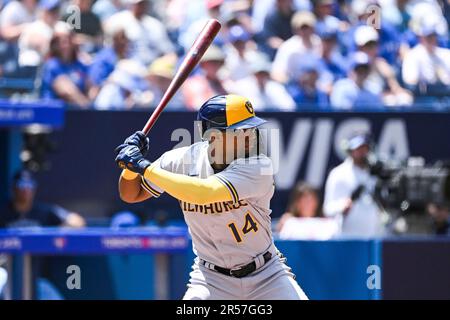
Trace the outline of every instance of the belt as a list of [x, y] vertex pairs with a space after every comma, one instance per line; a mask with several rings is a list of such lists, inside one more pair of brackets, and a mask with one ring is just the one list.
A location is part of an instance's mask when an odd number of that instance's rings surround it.
[[257, 267], [257, 263], [255, 260], [245, 265], [235, 269], [229, 269], [214, 265], [200, 258], [200, 263], [209, 269], [214, 270], [225, 275], [233, 277], [240, 278], [245, 277], [259, 268], [269, 261], [272, 257], [272, 253], [268, 251], [262, 255], [263, 263], [259, 263], [259, 267]]

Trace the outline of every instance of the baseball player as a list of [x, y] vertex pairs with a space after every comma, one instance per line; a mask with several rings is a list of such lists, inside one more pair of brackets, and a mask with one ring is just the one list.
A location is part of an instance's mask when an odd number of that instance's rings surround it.
[[136, 132], [116, 148], [117, 153], [116, 161], [123, 169], [119, 182], [119, 191], [122, 199], [130, 203], [143, 201], [152, 197], [157, 198], [163, 191], [178, 199], [191, 235], [196, 257], [187, 290], [183, 298], [187, 300], [204, 299], [247, 299], [251, 300], [272, 299], [308, 299], [295, 280], [290, 268], [285, 264], [286, 260], [274, 245], [271, 232], [270, 201], [274, 192], [274, 183], [271, 159], [259, 152], [258, 143], [259, 132], [257, 128], [267, 121], [256, 117], [251, 103], [246, 98], [235, 95], [220, 95], [207, 100], [198, 111], [199, 126], [202, 133], [203, 141], [166, 152], [157, 160], [152, 163], [144, 157], [148, 150], [148, 140], [142, 132]]

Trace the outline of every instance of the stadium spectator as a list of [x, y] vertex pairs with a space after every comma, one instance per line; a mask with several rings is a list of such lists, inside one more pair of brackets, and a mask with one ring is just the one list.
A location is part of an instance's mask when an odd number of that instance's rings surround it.
[[271, 67], [269, 58], [266, 55], [259, 53], [253, 57], [249, 65], [250, 72], [252, 74], [232, 84], [232, 92], [239, 95], [246, 95], [253, 104], [255, 110], [269, 110], [271, 109], [283, 111], [291, 111], [295, 110], [295, 103], [286, 90], [283, 85], [272, 80], [270, 76], [270, 69]]
[[417, 31], [419, 38], [419, 43], [405, 55], [402, 67], [402, 77], [405, 84], [417, 95], [432, 95], [445, 96], [450, 93], [450, 49], [442, 48], [437, 45], [437, 26], [434, 21], [424, 20], [422, 24]]
[[353, 56], [351, 66], [348, 77], [337, 81], [334, 86], [330, 96], [330, 102], [332, 107], [336, 109], [353, 109], [376, 108], [380, 108], [383, 106], [382, 101], [380, 96], [372, 92], [366, 88], [366, 81], [371, 71], [371, 65], [369, 57], [364, 52], [356, 52]]
[[162, 55], [174, 52], [174, 47], [169, 38], [164, 24], [155, 18], [151, 17], [148, 13], [149, 9], [149, 0], [129, 0], [129, 9], [116, 13], [106, 20], [104, 25], [106, 33], [113, 34], [114, 30], [121, 29], [125, 30], [128, 38], [130, 41], [131, 57], [138, 60], [143, 64], [147, 66], [155, 59]]
[[389, 63], [382, 57], [378, 57], [379, 44], [379, 36], [377, 31], [371, 26], [365, 25], [361, 25], [355, 30], [354, 39], [359, 51], [363, 52], [368, 55], [372, 69], [365, 83], [370, 90], [372, 92], [383, 97], [383, 103], [388, 106], [393, 106], [410, 105], [413, 101], [412, 94], [408, 91], [401, 87], [396, 77], [395, 71]]
[[258, 53], [257, 54], [255, 43], [251, 41], [251, 36], [241, 25], [235, 25], [230, 28], [228, 34], [230, 44], [225, 47], [226, 55], [225, 64], [226, 68], [229, 73], [229, 78], [234, 81], [247, 77], [251, 74], [250, 66], [249, 65]]
[[47, 56], [50, 44], [53, 34], [53, 29], [59, 18], [59, 12], [61, 4], [60, 0], [41, 0], [39, 3], [38, 11], [36, 20], [30, 23], [25, 26], [18, 41], [19, 51], [19, 55], [18, 62], [20, 66], [38, 67], [42, 64], [45, 57]]
[[[152, 63], [148, 69], [148, 72], [146, 77], [148, 81], [152, 98], [150, 105], [154, 107], [161, 101], [163, 95], [168, 88], [175, 74], [176, 62], [176, 58], [172, 55], [167, 55], [169, 56], [164, 56], [157, 59]], [[174, 96], [171, 100], [166, 108], [169, 110], [177, 110], [185, 108], [183, 96], [181, 92], [177, 91]]]
[[440, 7], [445, 1], [439, 3], [435, 0], [430, 1], [418, 1], [410, 2], [407, 7], [407, 11], [410, 16], [409, 22], [406, 29], [403, 33], [403, 47], [407, 46], [401, 53], [403, 58], [408, 49], [416, 46], [419, 42], [419, 35], [421, 26], [431, 23], [435, 25], [438, 41], [438, 45], [442, 47], [448, 47], [450, 43], [448, 41], [449, 25], [446, 20], [447, 16], [442, 13], [445, 8]]
[[310, 54], [320, 56], [321, 48], [321, 40], [314, 32], [316, 20], [313, 14], [307, 11], [301, 11], [294, 14], [291, 21], [291, 24], [294, 35], [282, 44], [279, 48], [272, 66], [272, 77], [277, 81], [285, 83], [291, 79], [293, 75], [289, 72], [296, 69], [296, 65], [301, 61], [305, 55]]
[[277, 224], [276, 229], [279, 232], [287, 220], [292, 217], [303, 217], [308, 218], [315, 217], [321, 215], [320, 210], [320, 203], [318, 191], [317, 189], [304, 182], [298, 182], [291, 194], [287, 212], [283, 214]]
[[145, 79], [145, 67], [140, 63], [134, 60], [126, 59], [118, 62], [117, 66], [101, 89], [96, 98], [94, 103], [94, 107], [99, 110], [126, 110], [140, 105], [144, 105], [151, 100], [150, 98], [146, 99], [148, 91], [148, 85]]
[[96, 1], [95, 1], [92, 7], [92, 12], [103, 22], [114, 14], [119, 12], [125, 9], [124, 2], [126, 1], [122, 0], [98, 0]]
[[411, 18], [410, 10], [409, 12], [408, 7], [409, 0], [398, 0], [394, 1], [380, 1], [379, 4], [381, 9], [382, 19], [386, 20], [395, 27], [398, 32], [402, 34], [407, 31], [409, 22]]
[[284, 42], [293, 36], [293, 31], [290, 23], [295, 11], [292, 0], [276, 0], [276, 8], [266, 16], [264, 22], [262, 32], [262, 38], [265, 40], [262, 48], [270, 57], [274, 57], [277, 51]]
[[369, 135], [365, 133], [357, 133], [348, 139], [346, 149], [348, 156], [343, 163], [331, 170], [327, 179], [325, 187], [325, 196], [323, 208], [325, 216], [334, 217], [340, 226], [340, 235], [345, 236], [368, 237], [380, 236], [383, 232], [380, 210], [372, 196], [376, 182], [376, 178], [370, 174], [368, 163], [368, 156], [371, 149], [371, 141]]
[[321, 67], [319, 59], [315, 56], [309, 55], [305, 55], [302, 60], [297, 63], [295, 74], [292, 79], [287, 85], [287, 90], [297, 105], [297, 110], [300, 110], [305, 107], [310, 108], [325, 108], [329, 106], [327, 93], [320, 88], [318, 83]]
[[399, 49], [401, 42], [401, 36], [397, 31], [394, 26], [385, 20], [373, 16], [373, 9], [370, 9], [370, 6], [374, 6], [378, 2], [371, 0], [359, 0], [351, 2], [351, 11], [350, 16], [352, 20], [352, 25], [346, 34], [346, 38], [345, 42], [347, 46], [348, 53], [351, 54], [358, 50], [355, 42], [354, 41], [354, 33], [360, 25], [366, 25], [372, 22], [379, 22], [379, 29], [376, 30], [379, 34], [379, 56], [383, 57], [393, 67], [398, 68], [399, 64]]
[[[217, 46], [222, 47], [226, 40], [226, 25], [223, 20], [222, 15], [222, 7], [224, 3], [224, 0], [201, 0], [201, 8], [198, 7], [199, 3], [194, 2], [194, 5], [197, 4], [197, 13], [193, 15], [190, 10], [191, 16], [188, 20], [189, 24], [185, 27], [181, 28], [179, 38], [178, 36], [178, 41], [181, 46], [187, 52], [194, 42], [196, 37], [201, 31], [205, 25], [208, 19], [215, 19], [222, 22], [222, 28], [214, 39], [214, 44]], [[191, 7], [191, 1], [187, 7]], [[182, 10], [186, 10], [183, 6]]]
[[[260, 0], [256, 1], [250, 1], [251, 8], [250, 8], [252, 23], [252, 29], [255, 33], [259, 33], [263, 30], [266, 17], [277, 9], [276, 7], [277, 5], [276, 0]], [[306, 10], [311, 10], [311, 4], [310, 0], [292, 0], [293, 8], [293, 12], [297, 11]]]
[[334, 14], [334, 10], [335, 0], [314, 0], [312, 2], [313, 8], [313, 12], [317, 19], [316, 26], [316, 30], [324, 28], [330, 28], [338, 30], [346, 30], [348, 27], [347, 23], [340, 21]]
[[226, 23], [228, 28], [229, 28], [235, 25], [239, 25], [243, 27], [247, 32], [253, 35], [255, 33], [253, 29], [251, 13], [251, 8], [252, 4], [251, 1], [245, 0], [236, 0], [225, 2], [223, 18]]
[[41, 96], [46, 99], [59, 99], [82, 108], [87, 108], [90, 104], [88, 93], [90, 86], [87, 74], [87, 68], [85, 64], [81, 62], [78, 56], [79, 51], [74, 39], [74, 35], [67, 24], [63, 22], [58, 22], [55, 27], [55, 32], [50, 43], [49, 58], [44, 64], [42, 74]]
[[[22, 228], [45, 227], [60, 227], [81, 228], [86, 225], [84, 218], [77, 213], [69, 211], [57, 205], [41, 203], [35, 201], [35, 197], [37, 186], [35, 181], [30, 172], [26, 170], [21, 170], [14, 175], [12, 190], [12, 194], [11, 198], [5, 206], [0, 209], [0, 228]], [[36, 280], [36, 298], [40, 300], [61, 300], [63, 298], [59, 291], [51, 282], [44, 278], [38, 277]], [[35, 273], [40, 274], [38, 270], [42, 269], [43, 259], [35, 259], [33, 264]]]
[[437, 235], [446, 235], [450, 236], [450, 212], [448, 204], [442, 204], [430, 203], [427, 207], [427, 211], [432, 220], [432, 232]]
[[334, 26], [327, 23], [322, 23], [316, 27], [316, 31], [322, 42], [322, 48], [319, 60], [319, 67], [320, 71], [318, 83], [318, 87], [328, 95], [331, 93], [334, 82], [346, 76], [346, 71], [347, 69], [345, 59], [339, 51], [338, 44], [338, 30], [337, 26]]
[[324, 240], [329, 239], [336, 234], [338, 229], [336, 223], [333, 219], [323, 218], [321, 213], [319, 191], [311, 185], [300, 181], [295, 187], [291, 194], [287, 212], [283, 214], [276, 225], [276, 229], [281, 239], [309, 239]]
[[104, 82], [113, 71], [119, 60], [127, 58], [128, 54], [129, 42], [124, 29], [117, 29], [110, 35], [108, 35], [106, 40], [108, 44], [96, 54], [92, 63], [89, 67], [89, 78], [92, 84], [92, 92], [93, 96], [96, 96], [101, 87]]
[[19, 37], [26, 25], [28, 23], [32, 22], [35, 18], [35, 11], [37, 4], [38, 0], [12, 0], [5, 4], [3, 8], [0, 12], [0, 33], [1, 37], [8, 41], [15, 42]]
[[[68, 9], [67, 13], [63, 15], [62, 20], [67, 22], [72, 28], [76, 35], [74, 39], [83, 52], [91, 54], [95, 53], [98, 50], [102, 43], [103, 32], [100, 20], [92, 11], [92, 4], [93, 0], [72, 0], [70, 5], [66, 8]], [[79, 20], [75, 19], [73, 15], [79, 14]], [[77, 26], [74, 22], [80, 22]]]
[[77, 228], [85, 227], [85, 219], [77, 213], [69, 211], [57, 205], [40, 203], [35, 201], [36, 187], [36, 183], [30, 172], [26, 170], [20, 170], [14, 177], [12, 192], [12, 196], [8, 203], [0, 211], [0, 228], [17, 227], [50, 226], [61, 226]]
[[186, 80], [182, 88], [182, 90], [185, 100], [186, 107], [191, 110], [200, 108], [204, 101], [215, 95], [223, 95], [228, 93], [227, 86], [227, 81], [223, 78], [225, 77], [219, 73], [224, 65], [225, 56], [221, 49], [216, 46], [212, 45], [205, 53], [200, 62], [200, 73], [192, 76]]

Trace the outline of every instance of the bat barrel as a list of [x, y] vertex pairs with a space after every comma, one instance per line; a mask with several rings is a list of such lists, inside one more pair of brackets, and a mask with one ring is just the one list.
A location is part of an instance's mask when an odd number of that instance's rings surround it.
[[185, 57], [177, 71], [169, 86], [155, 110], [153, 112], [142, 131], [147, 135], [163, 110], [179, 88], [183, 83], [198, 63], [211, 44], [218, 32], [220, 31], [221, 25], [216, 19], [210, 19], [205, 26], [197, 38]]

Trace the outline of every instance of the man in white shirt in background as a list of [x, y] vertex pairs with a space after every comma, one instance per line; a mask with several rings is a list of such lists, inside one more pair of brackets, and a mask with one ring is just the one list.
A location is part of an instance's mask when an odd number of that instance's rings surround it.
[[325, 188], [324, 211], [325, 216], [335, 217], [340, 225], [340, 237], [361, 237], [368, 238], [377, 237], [383, 235], [383, 227], [381, 219], [381, 211], [374, 200], [373, 195], [376, 182], [376, 178], [370, 174], [368, 161], [368, 157], [370, 150], [370, 138], [368, 134], [359, 133], [350, 138], [347, 142], [347, 148], [348, 156], [343, 163], [333, 169], [328, 176]]
[[14, 42], [19, 38], [25, 26], [29, 23], [35, 20], [35, 13], [38, 2], [37, 0], [13, 0], [8, 2], [4, 2], [5, 6], [0, 10], [0, 35], [4, 40]]
[[155, 18], [147, 14], [149, 4], [149, 0], [127, 0], [130, 9], [121, 11], [113, 15], [104, 22], [104, 32], [112, 34], [114, 30], [120, 29], [124, 29], [131, 45], [131, 58], [139, 60], [143, 64], [147, 66], [154, 60], [160, 56], [171, 53], [175, 51], [174, 47], [169, 38], [164, 24]]
[[314, 14], [308, 11], [299, 11], [292, 16], [291, 24], [294, 35], [280, 46], [275, 57], [272, 67], [272, 78], [278, 82], [285, 83], [290, 80], [293, 76], [291, 73], [305, 56], [312, 55], [320, 57], [322, 48], [321, 40], [315, 33], [316, 18], [315, 18]]
[[249, 65], [251, 75], [233, 83], [229, 91], [241, 95], [245, 95], [253, 101], [255, 110], [259, 111], [268, 110], [294, 111], [296, 107], [295, 103], [283, 85], [271, 79], [270, 72], [271, 65], [267, 56], [261, 53], [257, 53], [253, 58]]
[[18, 61], [20, 66], [27, 66], [36, 67], [42, 64], [49, 50], [51, 40], [54, 33], [54, 28], [59, 19], [59, 12], [61, 5], [61, 0], [42, 0], [39, 2], [37, 14], [38, 18], [25, 26], [18, 40], [19, 50], [19, 56]]
[[404, 83], [414, 90], [418, 90], [425, 94], [424, 89], [430, 93], [429, 88], [430, 85], [439, 86], [448, 93], [450, 93], [450, 49], [438, 47], [437, 41], [438, 27], [437, 22], [432, 19], [424, 19], [417, 28], [416, 33], [419, 38], [419, 44], [406, 53], [402, 67], [402, 76]]

